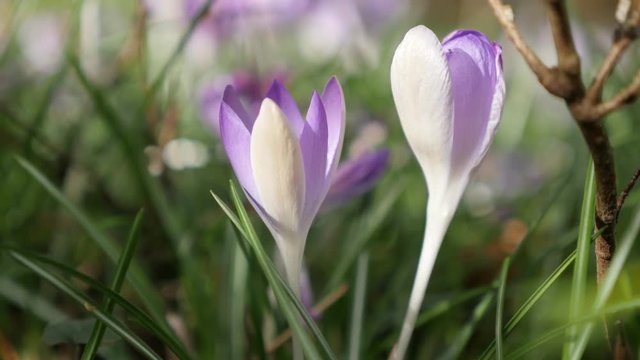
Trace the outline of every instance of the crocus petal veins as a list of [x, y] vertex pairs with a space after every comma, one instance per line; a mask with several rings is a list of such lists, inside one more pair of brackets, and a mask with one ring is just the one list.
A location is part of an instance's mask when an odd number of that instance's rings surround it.
[[439, 248], [471, 174], [484, 157], [491, 143], [501, 116], [505, 93], [500, 46], [488, 40], [482, 33], [472, 30], [459, 30], [452, 33], [441, 43], [431, 30], [422, 25], [409, 30], [395, 52], [391, 68], [391, 85], [394, 99], [404, 133], [423, 171], [429, 192], [423, 245], [405, 319], [394, 355], [395, 359], [403, 359], [407, 349]]

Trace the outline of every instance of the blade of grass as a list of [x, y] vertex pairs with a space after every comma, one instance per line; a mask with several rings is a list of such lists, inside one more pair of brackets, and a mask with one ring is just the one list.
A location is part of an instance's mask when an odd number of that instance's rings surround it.
[[[230, 181], [230, 185], [232, 197], [235, 206], [246, 233], [249, 235], [249, 243], [261, 267], [277, 297], [283, 311], [287, 316], [289, 323], [294, 334], [300, 337], [301, 340], [308, 337], [306, 332], [299, 320], [298, 314], [305, 320], [311, 331], [324, 350], [326, 356], [331, 359], [336, 359], [336, 357], [322, 334], [313, 320], [297, 297], [280, 276], [273, 263], [263, 247], [244, 207], [240, 195], [233, 181]], [[317, 351], [311, 342], [308, 341], [308, 349]]]
[[[514, 330], [516, 326], [524, 317], [529, 311], [546, 292], [551, 286], [564, 272], [575, 260], [577, 252], [573, 251], [542, 283], [524, 303], [518, 309], [507, 323], [505, 326], [503, 336], [505, 338]], [[490, 359], [495, 353], [495, 348], [496, 344], [494, 340], [479, 358], [486, 360]]]
[[320, 343], [327, 358], [332, 359], [337, 359], [328, 343], [313, 320], [299, 300], [278, 273], [273, 263], [262, 246], [247, 214], [238, 191], [233, 181], [230, 181], [231, 192], [233, 201], [244, 229], [244, 233], [248, 235], [247, 240], [263, 273], [267, 279], [269, 284], [274, 292], [283, 312], [288, 319], [293, 332], [306, 342], [306, 346], [311, 346], [307, 349], [313, 351], [317, 354], [315, 347], [299, 322], [298, 314], [304, 320], [318, 342]]
[[351, 318], [348, 353], [349, 354], [348, 359], [353, 360], [357, 360], [361, 358], [360, 351], [360, 347], [363, 324], [363, 316], [366, 297], [366, 291], [369, 257], [368, 252], [363, 252], [358, 258], [356, 270], [354, 296]]
[[584, 315], [559, 327], [546, 331], [545, 334], [535, 339], [528, 342], [516, 349], [511, 353], [506, 356], [506, 359], [516, 359], [522, 357], [545, 343], [554, 339], [566, 332], [569, 328], [609, 315], [624, 311], [632, 310], [640, 308], [640, 299], [635, 299], [623, 303], [612, 305], [601, 310], [601, 312]]
[[495, 292], [487, 292], [474, 309], [471, 318], [458, 333], [452, 344], [440, 358], [444, 360], [454, 359], [458, 359], [479, 323], [490, 308], [491, 303], [495, 296]]
[[247, 260], [242, 251], [237, 241], [233, 250], [233, 259], [231, 272], [232, 282], [229, 302], [230, 306], [230, 325], [229, 330], [230, 340], [231, 359], [246, 359], [244, 348], [244, 311], [245, 309], [248, 267]]
[[403, 181], [395, 185], [391, 190], [386, 193], [382, 201], [369, 212], [362, 216], [358, 222], [351, 228], [349, 233], [345, 238], [351, 239], [345, 243], [346, 247], [341, 253], [342, 254], [334, 268], [336, 268], [332, 273], [323, 293], [326, 294], [336, 288], [342, 282], [345, 275], [364, 248], [367, 242], [371, 238], [373, 234], [384, 222], [384, 220], [392, 209], [394, 204], [398, 199], [405, 187]]
[[68, 319], [66, 314], [47, 299], [35, 293], [33, 293], [20, 283], [7, 276], [2, 276], [0, 279], [0, 297], [3, 297], [17, 307], [25, 310], [31, 313], [46, 323], [55, 323]]
[[[590, 160], [585, 181], [582, 206], [581, 210], [579, 232], [576, 247], [576, 260], [574, 266], [572, 285], [569, 306], [569, 320], [575, 320], [583, 310], [584, 306], [584, 297], [586, 293], [586, 289], [591, 238], [594, 230], [595, 208], [595, 178], [593, 166], [593, 162]], [[575, 341], [575, 336], [578, 330], [575, 326], [568, 329], [562, 355], [565, 360], [569, 358]]]
[[181, 359], [192, 359], [182, 344], [175, 337], [148, 315], [126, 300], [103, 284], [84, 274], [79, 272], [71, 267], [44, 256], [23, 249], [17, 246], [4, 243], [0, 243], [0, 249], [20, 254], [25, 257], [50, 266], [67, 275], [86, 284], [106, 297], [110, 298], [127, 312], [131, 315], [131, 319], [136, 321], [146, 329], [163, 341], [165, 345]]
[[55, 287], [77, 302], [94, 317], [107, 325], [107, 326], [148, 359], [161, 360], [162, 358], [156, 353], [141, 339], [127, 328], [118, 320], [106, 313], [96, 307], [97, 305], [90, 298], [74, 288], [63, 279], [51, 273], [26, 257], [16, 252], [10, 252], [11, 256], [17, 261], [35, 273]]
[[[593, 312], [598, 312], [605, 306], [608, 299], [622, 270], [623, 266], [640, 231], [640, 206], [636, 207], [635, 216], [621, 241], [611, 262], [604, 279], [599, 286], [593, 306]], [[582, 330], [575, 345], [571, 354], [570, 359], [575, 360], [581, 359], [592, 332], [594, 324], [589, 322]]]
[[[136, 249], [139, 237], [140, 229], [144, 215], [144, 210], [141, 209], [136, 216], [133, 224], [126, 244], [117, 264], [116, 271], [111, 284], [110, 288], [114, 293], [119, 293], [122, 286], [130, 264]], [[98, 320], [95, 324], [89, 339], [84, 349], [81, 360], [90, 360], [96, 355], [100, 344], [106, 330], [106, 325], [102, 322]], [[107, 314], [111, 314], [115, 306], [115, 302], [111, 298], [107, 297], [102, 310]]]
[[146, 99], [153, 97], [164, 80], [170, 69], [177, 60], [179, 56], [187, 45], [197, 26], [206, 16], [213, 2], [212, 0], [207, 0], [199, 9], [197, 13], [190, 23], [186, 31], [180, 39], [178, 44], [166, 62], [161, 69], [159, 73], [153, 81], [146, 95]]
[[507, 278], [511, 257], [508, 257], [504, 260], [500, 275], [498, 292], [496, 304], [496, 319], [495, 323], [496, 343], [496, 358], [499, 360], [503, 360], [502, 337], [503, 323], [503, 319], [504, 301]]
[[[29, 162], [25, 159], [17, 156], [16, 160], [21, 167], [29, 174], [57, 201], [67, 210], [78, 223], [84, 229], [99, 248], [103, 250], [109, 259], [115, 263], [118, 261], [120, 251], [111, 239], [93, 223], [91, 219], [78, 207], [70, 201], [37, 169]], [[140, 267], [134, 262], [131, 266], [130, 274], [127, 278], [147, 309], [155, 320], [166, 330], [175, 336], [166, 321], [163, 315], [164, 311], [161, 298], [150, 281]]]

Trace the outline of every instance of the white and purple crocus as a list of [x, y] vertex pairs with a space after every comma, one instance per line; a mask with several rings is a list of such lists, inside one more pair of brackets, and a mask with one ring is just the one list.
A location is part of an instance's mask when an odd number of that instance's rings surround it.
[[295, 293], [300, 295], [300, 274], [303, 253], [309, 229], [328, 191], [341, 154], [345, 124], [345, 106], [343, 92], [337, 79], [333, 78], [328, 81], [322, 95], [314, 91], [305, 120], [290, 93], [276, 80], [261, 103], [257, 117], [250, 116], [242, 105], [234, 88], [229, 85], [225, 90], [219, 112], [220, 132], [223, 144], [236, 176], [252, 204], [271, 232], [283, 259], [288, 282]]
[[472, 172], [484, 157], [493, 139], [496, 128], [500, 120], [505, 93], [500, 46], [490, 41], [481, 32], [470, 30], [458, 30], [447, 36], [442, 43], [432, 31], [424, 26], [417, 26], [408, 31], [396, 50], [391, 67], [391, 84], [393, 96], [404, 133], [423, 171], [429, 193], [426, 215], [426, 225], [423, 245], [406, 315], [395, 351], [395, 359], [403, 359], [409, 343], [439, 248]]

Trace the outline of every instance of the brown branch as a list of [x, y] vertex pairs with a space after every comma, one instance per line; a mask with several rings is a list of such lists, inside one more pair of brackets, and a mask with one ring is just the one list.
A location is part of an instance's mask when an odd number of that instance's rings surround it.
[[629, 85], [611, 98], [595, 106], [592, 113], [596, 116], [595, 119], [600, 119], [621, 107], [634, 101], [640, 94], [640, 71], [638, 71], [633, 80]]
[[572, 35], [568, 17], [564, 1], [560, 0], [546, 0], [547, 10], [547, 14], [553, 35], [558, 61], [558, 68], [562, 71], [568, 74], [573, 78], [581, 83], [580, 76], [580, 58], [576, 50]]
[[617, 65], [620, 59], [633, 40], [632, 38], [625, 36], [617, 39], [613, 44], [597, 73], [587, 92], [586, 97], [589, 101], [595, 103], [600, 101], [605, 81], [606, 81]]
[[638, 181], [640, 177], [640, 168], [636, 170], [636, 171], [632, 176], [631, 178], [623, 190], [620, 194], [617, 199], [617, 211], [619, 212], [623, 205], [627, 197]]

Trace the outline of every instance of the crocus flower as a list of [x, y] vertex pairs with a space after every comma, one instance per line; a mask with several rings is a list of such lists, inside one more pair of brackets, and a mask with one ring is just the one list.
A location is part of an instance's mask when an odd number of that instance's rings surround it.
[[388, 149], [378, 149], [380, 150], [370, 151], [348, 160], [340, 164], [333, 179], [328, 193], [322, 206], [323, 210], [334, 207], [362, 194], [371, 189], [383, 174], [388, 165], [389, 155]]
[[424, 26], [418, 26], [409, 30], [395, 52], [391, 67], [391, 86], [396, 106], [404, 133], [424, 173], [429, 193], [426, 215], [426, 226], [423, 245], [406, 316], [395, 352], [395, 358], [400, 360], [404, 357], [427, 286], [439, 248], [471, 174], [486, 154], [500, 120], [505, 92], [505, 86], [502, 71], [501, 48], [497, 43], [492, 43], [481, 32], [470, 30], [459, 30], [449, 34], [441, 44], [433, 32]]
[[295, 293], [299, 294], [300, 271], [303, 251], [310, 226], [327, 193], [340, 156], [344, 136], [345, 112], [344, 99], [341, 86], [335, 77], [328, 81], [322, 94], [313, 93], [305, 121], [290, 94], [278, 81], [274, 82], [262, 103], [257, 117], [251, 117], [239, 101], [237, 93], [231, 85], [226, 88], [220, 110], [220, 132], [223, 144], [236, 176], [252, 204], [271, 232], [282, 256], [288, 281]]

